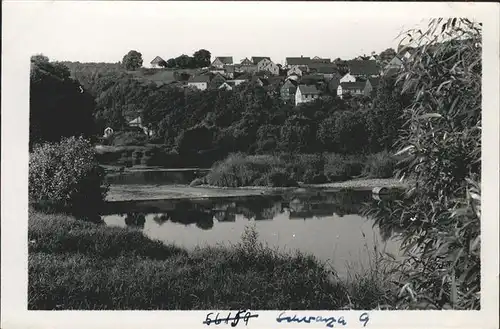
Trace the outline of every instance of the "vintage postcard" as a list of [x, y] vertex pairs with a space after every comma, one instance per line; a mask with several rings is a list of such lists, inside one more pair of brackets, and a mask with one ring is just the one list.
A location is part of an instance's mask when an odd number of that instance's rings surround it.
[[498, 328], [499, 5], [493, 3], [225, 2], [4, 1], [2, 26], [2, 328], [200, 328], [204, 327], [295, 328]]

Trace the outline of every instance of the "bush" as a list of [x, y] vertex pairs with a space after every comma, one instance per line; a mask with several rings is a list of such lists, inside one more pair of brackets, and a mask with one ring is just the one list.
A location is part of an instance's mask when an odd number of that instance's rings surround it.
[[104, 184], [104, 170], [98, 164], [93, 146], [86, 139], [71, 137], [56, 143], [48, 143], [35, 148], [30, 156], [29, 167], [29, 200], [31, 204], [53, 210], [62, 211], [78, 214], [88, 213], [88, 209], [96, 210], [103, 202], [108, 189]]
[[117, 132], [110, 138], [112, 139], [111, 144], [115, 146], [140, 146], [144, 145], [147, 141], [147, 137], [144, 133], [140, 132], [132, 131], [124, 131], [122, 132]]
[[368, 156], [367, 160], [363, 169], [363, 174], [371, 178], [388, 178], [393, 177], [395, 173], [395, 169], [397, 162], [396, 158], [393, 155], [386, 151], [385, 151]]
[[325, 160], [324, 175], [327, 177], [328, 181], [334, 182], [337, 181], [347, 180], [357, 176], [361, 175], [363, 169], [364, 163], [364, 156], [357, 156], [353, 155], [349, 156], [337, 154], [329, 154], [325, 156]]
[[289, 179], [284, 179], [283, 175], [286, 171], [284, 161], [275, 156], [268, 155], [250, 156], [246, 156], [242, 154], [232, 154], [221, 162], [217, 162], [206, 177], [208, 184], [216, 186], [226, 186], [233, 187], [259, 185], [273, 186], [280, 183], [290, 184]]

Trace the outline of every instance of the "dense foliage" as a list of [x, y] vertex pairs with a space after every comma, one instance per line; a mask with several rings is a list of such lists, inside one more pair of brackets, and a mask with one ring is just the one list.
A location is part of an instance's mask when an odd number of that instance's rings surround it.
[[123, 57], [122, 64], [125, 69], [132, 71], [136, 70], [141, 67], [142, 67], [143, 62], [142, 55], [141, 53], [135, 50], [131, 50]]
[[66, 66], [59, 63], [51, 63], [48, 58], [42, 55], [32, 57], [31, 61], [30, 84], [30, 149], [37, 144], [45, 142], [57, 142], [63, 137], [82, 135], [88, 137], [96, 133], [93, 115], [93, 111], [95, 106], [94, 99], [79, 83], [70, 77], [70, 72]]
[[404, 237], [403, 244], [407, 258], [400, 270], [401, 282], [402, 307], [424, 301], [432, 308], [480, 309], [480, 218], [481, 146], [481, 64], [482, 36], [481, 24], [457, 18], [448, 20], [432, 20], [428, 31], [410, 31], [410, 45], [415, 48], [405, 68], [401, 73], [398, 80], [404, 93], [412, 95], [411, 104], [404, 112], [404, 131], [398, 139], [405, 165], [401, 172], [402, 176], [415, 178], [418, 184], [409, 194], [407, 199], [379, 205], [370, 212], [378, 218], [379, 225], [389, 228], [399, 228]]
[[29, 310], [159, 310], [254, 309], [339, 309], [343, 308], [370, 309], [387, 303], [390, 299], [382, 273], [371, 271], [369, 275], [361, 275], [350, 282], [330, 280], [333, 274], [328, 267], [312, 256], [301, 254], [284, 254], [259, 243], [255, 230], [247, 228], [243, 235], [240, 243], [230, 247], [204, 247], [189, 251], [151, 240], [136, 230], [112, 227], [79, 221], [60, 215], [44, 215], [30, 210], [29, 218], [28, 305]]
[[79, 216], [88, 216], [96, 214], [104, 199], [107, 189], [103, 184], [104, 176], [104, 171], [97, 163], [93, 147], [86, 139], [71, 137], [56, 143], [47, 143], [36, 147], [30, 155], [29, 168], [29, 199], [30, 203], [45, 210], [69, 212]]

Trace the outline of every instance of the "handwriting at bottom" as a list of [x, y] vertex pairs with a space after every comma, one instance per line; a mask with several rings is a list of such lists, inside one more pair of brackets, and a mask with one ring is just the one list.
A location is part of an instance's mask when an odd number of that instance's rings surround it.
[[244, 310], [242, 311], [238, 311], [234, 317], [231, 317], [231, 313], [229, 313], [227, 317], [220, 317], [220, 313], [216, 314], [215, 318], [211, 318], [214, 314], [214, 312], [208, 313], [206, 317], [205, 321], [203, 321], [203, 324], [209, 325], [213, 323], [213, 324], [218, 325], [224, 322], [225, 324], [229, 324], [230, 323], [231, 327], [236, 327], [241, 319], [247, 326], [250, 318], [257, 318], [259, 314], [251, 314], [251, 312]]
[[[326, 327], [333, 328], [335, 324], [343, 326], [347, 326], [347, 322], [343, 316], [336, 317], [330, 316], [331, 317], [315, 316], [304, 316], [300, 317], [295, 314], [293, 316], [285, 316], [285, 312], [281, 312], [276, 320], [279, 323], [283, 322], [290, 323], [296, 322], [297, 323], [318, 323], [325, 322]], [[359, 320], [363, 325], [364, 328], [369, 321], [369, 317], [368, 313], [364, 312], [360, 315]]]

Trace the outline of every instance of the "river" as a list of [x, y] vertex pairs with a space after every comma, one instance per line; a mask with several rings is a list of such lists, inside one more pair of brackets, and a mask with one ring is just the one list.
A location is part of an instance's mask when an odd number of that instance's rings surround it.
[[[149, 237], [190, 249], [197, 247], [221, 245], [230, 246], [240, 242], [246, 226], [255, 225], [259, 240], [270, 247], [288, 253], [298, 251], [311, 254], [331, 265], [341, 277], [354, 270], [360, 272], [368, 267], [375, 251], [387, 252], [398, 257], [399, 245], [395, 239], [384, 236], [372, 220], [362, 215], [363, 205], [371, 201], [373, 197], [371, 191], [349, 191], [327, 192], [305, 190], [300, 193], [293, 192], [276, 195], [257, 195], [247, 196], [179, 199], [175, 200], [140, 200], [109, 203], [102, 217], [106, 224], [112, 226], [126, 226], [142, 231]], [[136, 175], [132, 175], [131, 182], [145, 184], [144, 180], [138, 179]], [[169, 174], [160, 176], [176, 177], [176, 184], [182, 176]], [[190, 179], [194, 173], [188, 173]]]

